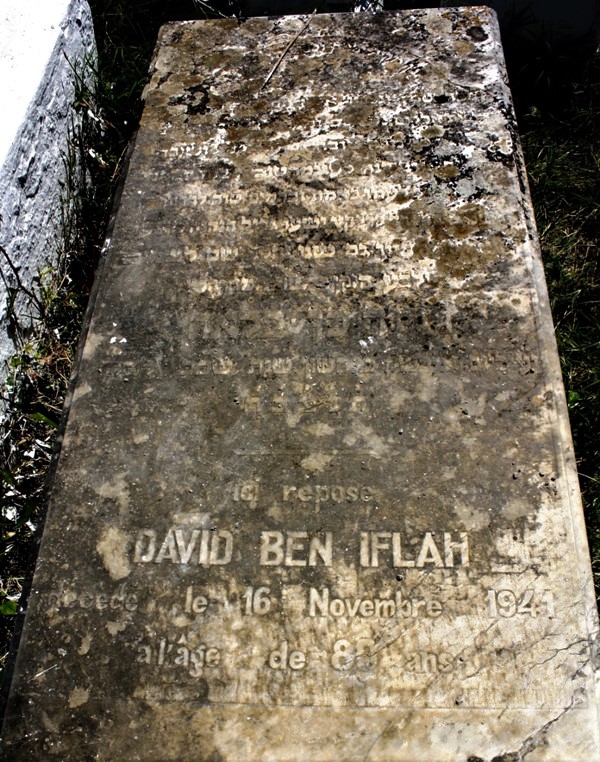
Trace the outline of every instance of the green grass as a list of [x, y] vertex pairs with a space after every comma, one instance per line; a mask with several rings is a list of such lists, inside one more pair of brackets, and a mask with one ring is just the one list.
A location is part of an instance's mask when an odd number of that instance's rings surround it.
[[[73, 170], [70, 194], [81, 186], [65, 219], [64, 242], [57, 267], [42, 272], [29, 308], [40, 318], [33, 333], [17, 329], [20, 345], [12, 363], [10, 384], [3, 391], [12, 412], [0, 431], [0, 486], [3, 494], [0, 521], [0, 666], [6, 653], [22, 587], [30, 571], [43, 516], [46, 480], [80, 329], [113, 198], [123, 166], [125, 152], [139, 118], [141, 93], [159, 24], [170, 18], [187, 18], [207, 16], [206, 5], [196, 0], [91, 0], [100, 52], [97, 92], [80, 87], [77, 105], [84, 121], [81, 133], [73, 138], [72, 154], [64, 159]], [[528, 60], [513, 52], [511, 71], [551, 299], [569, 405], [594, 566], [600, 574], [600, 459], [599, 429], [600, 361], [600, 269], [598, 264], [600, 177], [600, 150], [599, 57], [594, 58], [584, 71], [572, 57], [568, 66], [562, 53], [559, 67], [544, 41]], [[237, 7], [224, 0], [218, 6], [216, 15], [237, 13]], [[82, 186], [76, 182], [76, 156], [87, 180]]]

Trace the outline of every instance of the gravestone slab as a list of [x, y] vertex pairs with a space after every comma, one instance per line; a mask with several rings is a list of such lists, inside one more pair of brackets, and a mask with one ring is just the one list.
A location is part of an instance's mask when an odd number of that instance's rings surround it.
[[563, 390], [531, 210], [494, 16], [478, 9], [176, 23], [162, 29], [144, 113], [85, 341], [3, 733], [5, 750], [18, 759], [245, 760], [578, 760], [596, 757], [599, 746], [594, 651], [598, 625]]

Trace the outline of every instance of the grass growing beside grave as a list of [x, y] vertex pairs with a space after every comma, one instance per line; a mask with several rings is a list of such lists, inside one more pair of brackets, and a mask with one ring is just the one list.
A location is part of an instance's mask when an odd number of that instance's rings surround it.
[[[93, 274], [125, 152], [139, 116], [139, 97], [145, 78], [157, 28], [166, 19], [211, 15], [232, 15], [233, 3], [223, 0], [214, 14], [201, 0], [91, 0], [100, 52], [98, 92], [80, 91], [79, 104], [85, 128], [73, 143], [73, 151], [79, 153], [90, 181], [66, 218], [65, 241], [58, 266], [41, 274], [35, 295], [30, 300], [31, 312], [40, 319], [33, 332], [21, 331], [19, 353], [13, 358], [10, 383], [3, 393], [10, 403], [10, 415], [0, 430], [0, 483], [2, 491], [0, 527], [0, 668], [5, 660], [22, 584], [30, 569], [31, 554], [42, 519], [45, 486], [55, 436]], [[597, 56], [578, 83], [562, 90], [561, 108], [546, 109], [526, 99], [519, 99], [524, 147], [542, 244], [569, 404], [593, 557], [600, 591], [600, 445], [598, 441], [600, 380], [600, 267], [598, 263], [600, 179], [600, 111], [598, 84], [600, 60]], [[11, 274], [3, 255], [2, 270]]]
[[600, 596], [600, 220], [600, 55], [596, 54], [578, 82], [572, 85], [553, 113], [543, 115], [534, 110], [524, 115], [522, 139], [542, 249], [570, 414], [597, 589]]
[[[66, 180], [63, 196], [63, 220], [62, 239], [55, 263], [41, 270], [31, 290], [24, 287], [7, 251], [0, 247], [0, 271], [10, 293], [9, 317], [17, 351], [10, 361], [8, 380], [1, 392], [6, 412], [0, 426], [0, 669], [4, 664], [22, 589], [30, 571], [44, 515], [46, 483], [86, 306], [93, 281], [107, 218], [107, 209], [119, 163], [118, 141], [96, 94], [87, 87], [83, 77], [76, 73], [77, 88], [75, 107], [79, 121], [71, 130], [68, 153], [64, 156]], [[15, 308], [14, 299], [20, 300], [20, 309]]]

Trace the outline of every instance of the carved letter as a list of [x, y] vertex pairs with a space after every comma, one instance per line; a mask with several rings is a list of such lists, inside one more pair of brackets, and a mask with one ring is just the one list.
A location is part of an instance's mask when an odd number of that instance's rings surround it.
[[156, 549], [156, 532], [153, 530], [144, 530], [139, 533], [135, 543], [134, 560], [135, 563], [147, 563], [153, 560]]
[[284, 554], [283, 546], [284, 540], [283, 533], [276, 531], [263, 531], [261, 534], [260, 565], [267, 566], [277, 566], [283, 564]]

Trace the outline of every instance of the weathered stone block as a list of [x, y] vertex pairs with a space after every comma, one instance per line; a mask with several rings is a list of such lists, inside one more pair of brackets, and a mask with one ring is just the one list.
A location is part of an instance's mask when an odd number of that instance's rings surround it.
[[484, 8], [362, 15], [298, 17], [173, 24], [162, 31], [143, 118], [84, 348], [4, 729], [4, 749], [20, 758], [358, 760], [581, 760], [598, 754], [598, 724], [594, 664], [597, 619], [564, 397], [536, 237], [494, 18]]
[[[45, 0], [41, 3], [30, 0], [9, 0], [3, 3], [0, 13], [1, 56], [0, 61], [0, 100], [3, 104], [3, 115], [0, 125], [0, 241], [20, 275], [22, 283], [30, 289], [41, 268], [55, 263], [63, 233], [61, 225], [70, 201], [66, 179], [71, 137], [79, 122], [73, 107], [76, 91], [81, 80], [92, 84], [96, 51], [92, 19], [87, 0]], [[4, 283], [0, 278], [0, 384], [6, 379], [5, 361], [14, 353], [10, 322], [6, 313], [9, 299]], [[31, 308], [17, 300], [16, 308], [22, 321], [28, 325]], [[11, 286], [15, 284], [11, 269], [3, 259], [0, 265]]]

